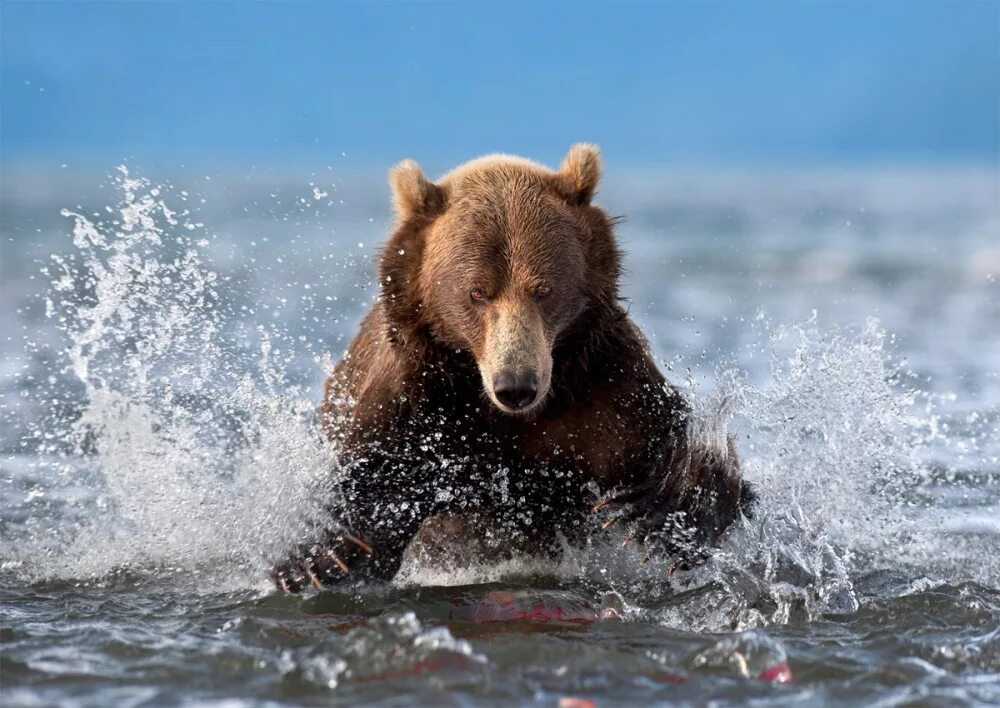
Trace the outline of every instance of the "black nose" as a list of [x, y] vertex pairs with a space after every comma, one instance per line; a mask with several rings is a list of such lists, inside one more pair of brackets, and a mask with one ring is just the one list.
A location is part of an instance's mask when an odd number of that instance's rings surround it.
[[495, 376], [493, 380], [493, 388], [496, 398], [506, 407], [515, 410], [523, 409], [533, 403], [537, 395], [538, 389], [538, 378], [534, 371], [515, 373], [503, 372]]

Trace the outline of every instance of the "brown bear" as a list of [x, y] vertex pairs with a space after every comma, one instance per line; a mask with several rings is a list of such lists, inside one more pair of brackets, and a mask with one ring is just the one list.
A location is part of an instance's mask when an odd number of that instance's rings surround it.
[[431, 183], [414, 161], [404, 161], [390, 172], [397, 222], [379, 263], [380, 295], [327, 384], [322, 412], [325, 433], [338, 447], [340, 459], [327, 528], [276, 567], [272, 575], [280, 589], [294, 593], [310, 582], [318, 587], [352, 579], [389, 580], [396, 574], [406, 548], [426, 523], [476, 533], [478, 545], [500, 557], [514, 553], [551, 554], [583, 541], [598, 524], [592, 512], [607, 506], [614, 512], [603, 528], [620, 519], [631, 540], [671, 556], [684, 567], [697, 559], [750, 506], [754, 495], [742, 479], [732, 440], [721, 449], [688, 433], [689, 405], [658, 371], [644, 337], [623, 309], [618, 290], [622, 259], [614, 233], [615, 220], [592, 202], [602, 172], [598, 147], [580, 143], [572, 148], [558, 172], [517, 157], [496, 155], [474, 160]]

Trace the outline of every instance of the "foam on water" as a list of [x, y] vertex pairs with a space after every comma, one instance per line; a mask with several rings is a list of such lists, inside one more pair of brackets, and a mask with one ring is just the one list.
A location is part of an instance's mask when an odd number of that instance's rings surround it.
[[[315, 394], [289, 385], [284, 367], [303, 353], [281, 323], [264, 324], [235, 305], [227, 290], [240, 286], [215, 274], [205, 250], [212, 236], [186, 212], [171, 210], [163, 190], [122, 170], [115, 180], [123, 202], [100, 217], [69, 211], [76, 255], [50, 263], [47, 310], [66, 340], [56, 359], [82, 388], [81, 406], [70, 402], [78, 393], [55, 386], [36, 395], [52, 397], [52, 415], [34, 435], [40, 453], [38, 494], [62, 500], [31, 520], [2, 552], [5, 567], [27, 578], [101, 578], [122, 567], [138, 574], [176, 574], [201, 587], [263, 587], [269, 562], [318, 523], [336, 457], [314, 425]], [[628, 595], [643, 594], [652, 608], [664, 593], [713, 584], [719, 590], [701, 605], [664, 610], [658, 620], [696, 628], [748, 627], [787, 621], [797, 613], [853, 612], [858, 606], [857, 579], [875, 568], [894, 568], [997, 581], [1000, 546], [995, 529], [959, 536], [922, 515], [931, 504], [920, 493], [929, 476], [925, 448], [947, 442], [928, 396], [920, 396], [886, 350], [886, 335], [873, 320], [858, 334], [824, 331], [816, 319], [794, 327], [771, 327], [762, 319], [754, 345], [773, 357], [771, 382], [754, 386], [735, 368], [719, 370], [715, 391], [697, 395], [694, 434], [721, 445], [730, 429], [737, 433], [746, 473], [762, 496], [755, 518], [733, 532], [707, 566], [668, 578], [669, 560], [640, 565], [640, 550], [620, 551], [610, 539], [565, 559], [556, 574], [596, 579]], [[410, 564], [399, 582], [438, 583], [490, 580], [540, 570], [529, 562], [440, 573]]]

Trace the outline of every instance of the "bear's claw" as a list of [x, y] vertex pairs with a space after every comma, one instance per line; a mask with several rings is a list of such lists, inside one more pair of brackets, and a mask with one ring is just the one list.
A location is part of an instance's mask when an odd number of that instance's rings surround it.
[[654, 483], [647, 482], [612, 494], [593, 506], [592, 513], [610, 507], [616, 507], [616, 513], [601, 524], [601, 529], [605, 531], [618, 524], [627, 528], [626, 537], [621, 544], [622, 549], [627, 548], [633, 541], [646, 548], [640, 563], [647, 564], [653, 552], [664, 551], [669, 555], [681, 558], [683, 568], [699, 555], [695, 549], [699, 544], [691, 544], [693, 529], [689, 528], [684, 514], [671, 501], [663, 499]]
[[592, 509], [593, 514], [608, 506], [627, 505], [632, 505], [644, 498], [649, 496], [655, 489], [655, 484], [650, 481], [611, 495], [594, 505]]
[[338, 566], [344, 574], [348, 574], [350, 572], [348, 566], [337, 556], [331, 552], [330, 555], [332, 559]]
[[312, 570], [307, 566], [305, 570], [307, 576], [308, 576], [314, 586], [318, 589], [322, 589], [322, 584], [318, 578]]
[[[371, 546], [359, 538], [347, 532], [342, 532], [342, 535], [348, 540], [352, 542], [363, 550], [367, 555], [373, 555], [374, 552]], [[347, 572], [346, 567], [344, 572]]]
[[287, 594], [298, 594], [308, 583], [319, 589], [343, 581], [351, 572], [348, 564], [340, 557], [354, 558], [361, 564], [362, 554], [370, 556], [375, 554], [372, 546], [358, 537], [343, 530], [325, 532], [323, 539], [317, 543], [301, 547], [286, 560], [272, 571], [272, 577], [277, 588]]

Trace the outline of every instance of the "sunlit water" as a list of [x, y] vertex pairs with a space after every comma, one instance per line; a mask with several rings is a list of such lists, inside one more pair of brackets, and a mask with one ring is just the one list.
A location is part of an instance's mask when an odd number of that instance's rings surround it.
[[[285, 597], [273, 592], [266, 577], [270, 561], [319, 522], [336, 455], [316, 432], [315, 409], [323, 379], [373, 298], [372, 260], [388, 226], [382, 180], [338, 175], [195, 177], [153, 183], [122, 168], [107, 179], [16, 173], [4, 180], [2, 237], [2, 405], [0, 690], [4, 704], [80, 702], [96, 705], [238, 700], [250, 703], [555, 703], [570, 695], [608, 705], [722, 699], [1000, 703], [1000, 180], [992, 173], [611, 174], [601, 202], [628, 219], [619, 231], [629, 254], [625, 290], [666, 371], [695, 400], [699, 436], [737, 435], [747, 474], [762, 494], [756, 518], [731, 533], [708, 564], [685, 574], [597, 532], [591, 546], [554, 566], [525, 559], [494, 566], [442, 568], [412, 556], [393, 585]], [[787, 660], [795, 681], [781, 685], [759, 678]]]

